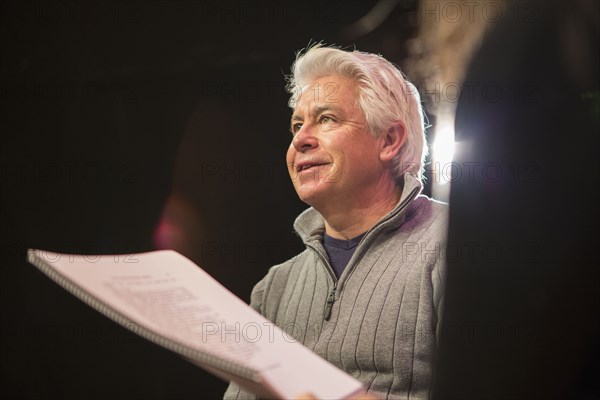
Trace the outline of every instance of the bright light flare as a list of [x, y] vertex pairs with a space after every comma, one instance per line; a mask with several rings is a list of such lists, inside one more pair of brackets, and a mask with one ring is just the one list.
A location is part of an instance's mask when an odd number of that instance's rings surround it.
[[454, 121], [450, 118], [439, 119], [435, 129], [435, 139], [432, 148], [433, 152], [432, 157], [432, 161], [434, 164], [434, 170], [438, 172], [438, 176], [435, 176], [434, 183], [442, 185], [447, 184], [451, 179], [450, 173], [445, 173], [442, 171], [451, 171], [450, 165], [453, 159], [455, 145], [454, 138]]

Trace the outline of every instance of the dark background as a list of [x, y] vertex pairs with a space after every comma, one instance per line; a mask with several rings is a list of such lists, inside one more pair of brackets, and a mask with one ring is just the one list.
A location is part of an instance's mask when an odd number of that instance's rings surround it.
[[[493, 100], [485, 90], [462, 91], [457, 107], [455, 128], [458, 147], [454, 159], [460, 166], [467, 162], [481, 167], [495, 165], [496, 173], [483, 179], [479, 173], [453, 181], [451, 189], [447, 285], [434, 390], [440, 398], [499, 399], [600, 399], [600, 275], [597, 260], [600, 185], [598, 174], [600, 118], [599, 64], [600, 14], [599, 2], [514, 2], [512, 15], [519, 11], [519, 6], [534, 4], [536, 10], [530, 23], [523, 23], [514, 17], [502, 19], [488, 34], [469, 66], [465, 82], [477, 83], [482, 88], [495, 86], [505, 92]], [[523, 88], [521, 95], [507, 94], [506, 88]]]
[[24, 261], [27, 247], [74, 253], [128, 253], [172, 246], [191, 258], [246, 301], [252, 287], [271, 265], [284, 261], [302, 249], [292, 229], [293, 220], [306, 206], [297, 199], [285, 168], [285, 152], [289, 143], [289, 111], [284, 85], [296, 52], [315, 40], [383, 54], [399, 64], [406, 56], [405, 39], [414, 34], [416, 2], [402, 2], [380, 28], [360, 38], [344, 36], [343, 29], [367, 13], [375, 1], [337, 1], [265, 2], [134, 1], [114, 2], [2, 2], [0, 14], [0, 40], [2, 63], [0, 71], [1, 187], [1, 335], [2, 391], [12, 398], [110, 398], [147, 399], [220, 398], [226, 384], [169, 352], [135, 336], [84, 305]]

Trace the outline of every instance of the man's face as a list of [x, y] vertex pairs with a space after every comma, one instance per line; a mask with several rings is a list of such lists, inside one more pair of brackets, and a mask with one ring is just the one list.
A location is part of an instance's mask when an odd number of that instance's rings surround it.
[[368, 133], [364, 116], [357, 103], [359, 91], [355, 82], [347, 78], [335, 75], [320, 78], [304, 88], [298, 99], [292, 116], [291, 127], [293, 138], [288, 150], [286, 159], [289, 173], [295, 188], [301, 200], [317, 208], [339, 205], [343, 206], [367, 199], [382, 177], [383, 168], [379, 155], [382, 139], [376, 138]]

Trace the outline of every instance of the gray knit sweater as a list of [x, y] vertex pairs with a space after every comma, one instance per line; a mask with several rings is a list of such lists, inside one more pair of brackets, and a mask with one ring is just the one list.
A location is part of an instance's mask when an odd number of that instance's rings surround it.
[[[323, 218], [315, 209], [309, 208], [298, 217], [293, 226], [306, 245], [306, 250], [282, 264], [272, 267], [266, 276], [253, 288], [250, 305], [316, 353], [361, 381], [368, 392], [383, 399], [428, 398], [432, 376], [432, 363], [435, 347], [440, 305], [443, 294], [444, 258], [448, 206], [419, 195], [422, 187], [420, 181], [410, 174], [405, 174], [401, 199], [396, 207], [366, 233], [339, 279], [335, 277], [322, 244], [324, 228]], [[225, 393], [224, 399], [254, 399], [255, 397], [232, 383]]]

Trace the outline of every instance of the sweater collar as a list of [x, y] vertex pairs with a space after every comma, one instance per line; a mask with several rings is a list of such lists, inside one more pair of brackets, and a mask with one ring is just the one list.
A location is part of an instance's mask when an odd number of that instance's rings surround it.
[[[406, 215], [405, 211], [407, 207], [422, 190], [422, 183], [416, 176], [411, 173], [405, 173], [403, 177], [403, 188], [400, 200], [396, 206], [385, 216], [374, 225], [369, 231], [371, 231], [382, 225], [395, 227], [399, 227], [406, 220]], [[314, 208], [310, 207], [299, 215], [294, 222], [294, 228], [296, 232], [305, 243], [315, 239], [322, 240], [325, 229], [324, 217]]]

